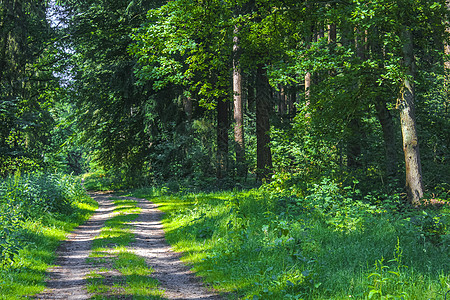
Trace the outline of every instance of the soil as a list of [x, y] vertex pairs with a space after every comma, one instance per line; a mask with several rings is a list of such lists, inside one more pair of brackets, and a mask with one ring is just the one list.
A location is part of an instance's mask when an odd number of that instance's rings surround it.
[[104, 193], [90, 194], [99, 203], [99, 207], [90, 220], [76, 229], [60, 247], [57, 252], [58, 257], [54, 267], [48, 270], [47, 290], [33, 298], [38, 299], [90, 299], [91, 295], [86, 290], [86, 276], [97, 268], [87, 262], [91, 248], [92, 240], [98, 235], [106, 220], [113, 217], [114, 205], [110, 197], [136, 200], [141, 210], [140, 216], [131, 223], [136, 240], [127, 249], [144, 258], [148, 266], [154, 269], [152, 276], [158, 280], [160, 289], [164, 290], [164, 299], [193, 299], [198, 300], [205, 299], [218, 300], [224, 298], [206, 288], [198, 277], [184, 264], [180, 260], [181, 254], [174, 252], [165, 240], [161, 222], [162, 212], [158, 210], [157, 206], [145, 199], [126, 197], [119, 197]]

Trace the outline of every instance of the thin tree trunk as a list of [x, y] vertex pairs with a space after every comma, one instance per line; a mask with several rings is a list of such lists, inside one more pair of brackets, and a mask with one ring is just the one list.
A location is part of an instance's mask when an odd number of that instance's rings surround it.
[[272, 159], [270, 145], [270, 88], [266, 72], [263, 65], [258, 65], [256, 83], [256, 119], [257, 151], [257, 177], [258, 181], [267, 180], [272, 171]]
[[[445, 72], [444, 87], [446, 94], [447, 98], [446, 96], [447, 101], [445, 103], [445, 110], [446, 114], [448, 112], [448, 108], [450, 105], [450, 61], [445, 59], [444, 64]], [[446, 37], [450, 36], [450, 0], [446, 1], [447, 10], [447, 14], [445, 15], [446, 33]], [[444, 39], [444, 52], [447, 56], [450, 55], [450, 44], [448, 43], [448, 39]]]
[[[311, 94], [311, 89], [312, 79], [312, 75], [307, 69], [304, 79], [305, 96], [305, 100], [306, 106], [310, 106]], [[305, 33], [305, 40], [307, 49], [310, 49], [312, 41], [313, 41], [314, 37], [314, 27], [315, 26], [311, 25], [309, 27], [310, 31]], [[308, 26], [305, 27], [308, 28]]]
[[280, 88], [279, 95], [279, 112], [281, 116], [284, 116], [287, 112], [287, 105], [285, 87], [282, 85], [280, 85], [279, 88]]
[[234, 44], [233, 47], [233, 87], [234, 119], [235, 123], [234, 130], [235, 148], [236, 158], [237, 176], [244, 177], [247, 173], [247, 169], [245, 159], [245, 150], [244, 127], [242, 92], [242, 77], [239, 60], [240, 53], [240, 48], [238, 35], [238, 29], [239, 28], [235, 27], [234, 32], [235, 35], [233, 39]]
[[329, 30], [328, 38], [328, 42], [329, 44], [333, 44], [336, 43], [337, 37], [337, 30], [336, 25], [337, 24], [333, 23], [329, 25], [328, 26], [328, 32]]
[[416, 205], [420, 204], [420, 200], [423, 196], [423, 187], [421, 166], [420, 157], [419, 146], [416, 128], [415, 111], [415, 103], [414, 78], [415, 70], [413, 48], [413, 39], [411, 29], [405, 29], [402, 34], [404, 39], [403, 53], [405, 66], [407, 69], [407, 73], [403, 85], [402, 97], [399, 101], [399, 106], [401, 126], [403, 142], [403, 149], [405, 158], [406, 178], [406, 189], [408, 200], [411, 204]]
[[296, 107], [295, 105], [297, 100], [296, 97], [296, 89], [293, 85], [289, 90], [289, 112], [290, 118], [291, 120], [296, 116], [297, 110], [296, 112]]
[[192, 104], [192, 99], [191, 97], [182, 95], [182, 101], [185, 113], [188, 121], [191, 122], [192, 118], [193, 107]]
[[[349, 137], [347, 141], [347, 166], [351, 169], [355, 169], [361, 167], [361, 163], [359, 159], [361, 152], [361, 139], [362, 135], [360, 123], [361, 123], [361, 118], [359, 114], [359, 110], [355, 102], [355, 111], [351, 117], [348, 125], [348, 129], [350, 133]], [[362, 61], [366, 60], [363, 41], [365, 37], [357, 30], [355, 41], [356, 54], [358, 58]]]
[[356, 116], [353, 116], [348, 125], [348, 130], [351, 132], [347, 141], [347, 166], [351, 169], [355, 169], [361, 167], [361, 162], [360, 164], [359, 158], [361, 154], [361, 138], [362, 136], [360, 126], [360, 118]]
[[217, 104], [217, 178], [220, 179], [224, 178], [228, 176], [228, 103], [220, 98]]
[[306, 72], [304, 81], [305, 91], [305, 95], [306, 105], [309, 106], [310, 104], [310, 100], [311, 78], [311, 74], [310, 72]]
[[375, 107], [377, 112], [377, 116], [379, 121], [382, 128], [383, 136], [385, 151], [385, 168], [386, 176], [391, 177], [395, 176], [397, 172], [397, 155], [396, 146], [395, 131], [392, 116], [386, 106], [386, 104], [383, 100], [381, 96], [377, 96], [375, 103]]

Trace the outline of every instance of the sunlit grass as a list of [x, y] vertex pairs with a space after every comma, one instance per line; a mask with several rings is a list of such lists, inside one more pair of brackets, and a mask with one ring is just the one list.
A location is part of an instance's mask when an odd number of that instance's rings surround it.
[[40, 220], [26, 220], [22, 225], [23, 234], [22, 235], [24, 247], [17, 256], [14, 264], [10, 269], [0, 271], [0, 299], [23, 299], [24, 296], [34, 295], [43, 291], [45, 287], [44, 281], [46, 275], [46, 271], [51, 265], [55, 258], [55, 251], [62, 241], [66, 239], [67, 234], [80, 224], [87, 220], [92, 214], [98, 206], [96, 202], [89, 198], [85, 198], [75, 204], [78, 208], [72, 216], [60, 216], [44, 215]]
[[[389, 270], [395, 270], [394, 254], [398, 240], [403, 254], [401, 263], [408, 267], [402, 268], [399, 276], [385, 277], [392, 285], [381, 288], [384, 294], [393, 296], [406, 295], [404, 299], [443, 299], [444, 292], [450, 289], [450, 272], [448, 228], [441, 244], [434, 245], [399, 215], [394, 212], [381, 211], [370, 208], [364, 213], [365, 206], [353, 208], [340, 208], [343, 218], [335, 220], [337, 214], [330, 216], [299, 206], [289, 207], [276, 198], [258, 191], [185, 194], [168, 194], [154, 188], [136, 190], [135, 196], [147, 198], [158, 205], [164, 213], [163, 223], [167, 239], [176, 251], [183, 252], [183, 259], [192, 265], [197, 274], [220, 291], [231, 292], [230, 299], [300, 299], [365, 299], [374, 288], [375, 262], [383, 258]], [[360, 211], [361, 217], [344, 214]], [[350, 223], [339, 223], [341, 219], [347, 222], [356, 220], [355, 227]], [[448, 208], [440, 213], [445, 218], [449, 213]], [[376, 295], [371, 299], [378, 299]]]

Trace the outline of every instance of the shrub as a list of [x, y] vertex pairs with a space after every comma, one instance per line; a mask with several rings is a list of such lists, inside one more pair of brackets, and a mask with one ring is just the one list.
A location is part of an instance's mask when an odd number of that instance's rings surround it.
[[42, 173], [20, 174], [18, 171], [14, 176], [10, 176], [0, 182], [0, 269], [12, 265], [14, 261], [15, 256], [26, 242], [21, 240], [23, 232], [24, 222], [29, 219], [40, 219], [46, 216], [51, 215], [55, 217], [62, 216], [68, 216], [76, 212], [75, 202], [87, 196], [82, 186], [80, 181], [73, 177], [68, 175]]

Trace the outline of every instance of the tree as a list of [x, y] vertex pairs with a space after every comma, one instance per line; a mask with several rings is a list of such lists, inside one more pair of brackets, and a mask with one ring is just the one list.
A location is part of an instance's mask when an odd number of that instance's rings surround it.
[[415, 68], [413, 48], [413, 40], [411, 28], [406, 27], [402, 31], [404, 63], [407, 71], [403, 80], [403, 84], [401, 96], [399, 100], [399, 108], [401, 125], [403, 140], [403, 149], [405, 157], [406, 183], [406, 189], [409, 202], [414, 205], [420, 204], [420, 200], [423, 196], [423, 191], [422, 174], [420, 158], [418, 138], [417, 133], [415, 115], [415, 97], [414, 82]]
[[257, 176], [258, 180], [268, 179], [270, 174], [272, 173], [272, 156], [270, 146], [270, 93], [270, 87], [265, 67], [260, 63], [257, 68], [256, 83], [256, 127], [257, 143]]
[[149, 150], [149, 143], [145, 125], [146, 107], [145, 102], [151, 95], [145, 87], [137, 86], [133, 70], [135, 59], [128, 54], [128, 48], [132, 41], [131, 36], [133, 29], [143, 23], [146, 11], [153, 5], [155, 1], [86, 1], [61, 1], [66, 15], [66, 23], [63, 29], [69, 37], [66, 46], [71, 52], [71, 91], [70, 100], [76, 104], [77, 110], [79, 135], [83, 142], [91, 148], [91, 154], [96, 161], [98, 165], [131, 182], [136, 182], [148, 168], [145, 160]]
[[236, 158], [237, 171], [237, 175], [243, 177], [247, 175], [247, 169], [245, 159], [245, 151], [244, 128], [244, 121], [242, 91], [242, 72], [239, 60], [240, 54], [239, 35], [238, 37], [239, 32], [238, 25], [235, 25], [234, 31], [233, 44], [233, 92], [234, 114], [234, 135]]
[[2, 123], [0, 131], [0, 152], [1, 160], [10, 162], [9, 168], [11, 173], [26, 160], [32, 165], [43, 165], [49, 151], [51, 130], [55, 124], [50, 111], [50, 106], [56, 99], [60, 85], [58, 80], [54, 74], [60, 70], [62, 55], [57, 52], [58, 37], [55, 29], [51, 27], [46, 18], [48, 5], [46, 1], [8, 0], [2, 2], [0, 9], [0, 119]]

